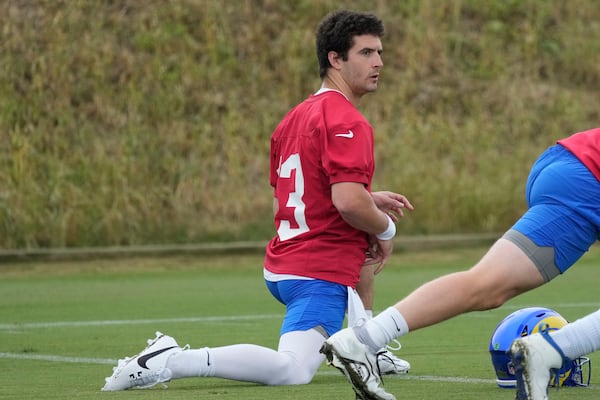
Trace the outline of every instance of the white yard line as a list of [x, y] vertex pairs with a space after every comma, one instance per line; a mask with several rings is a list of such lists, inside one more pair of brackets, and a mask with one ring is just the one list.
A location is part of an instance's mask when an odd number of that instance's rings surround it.
[[[0, 359], [29, 360], [69, 363], [88, 364], [117, 365], [117, 359], [77, 357], [69, 357], [54, 355], [49, 355], [0, 352]], [[398, 379], [419, 380], [458, 383], [491, 384], [495, 384], [495, 380], [491, 379], [486, 379], [462, 377], [447, 377], [425, 376], [417, 376], [408, 374], [397, 377], [386, 377], [386, 379]], [[333, 371], [319, 371], [316, 375], [339, 375], [341, 378], [340, 372], [331, 370]]]
[[[262, 315], [221, 316], [153, 319], [117, 320], [75, 321], [60, 321], [17, 323], [0, 323], [0, 333], [11, 333], [31, 329], [40, 329], [58, 327], [73, 327], [96, 326], [152, 324], [167, 323], [193, 323], [202, 322], [206, 323], [226, 321], [243, 321], [277, 319], [283, 318], [283, 314], [266, 314]], [[23, 353], [0, 352], [0, 359], [25, 360], [85, 364], [117, 365], [117, 359], [81, 357], [70, 357], [66, 356]], [[495, 384], [495, 379], [489, 379], [462, 377], [449, 377], [407, 374], [407, 375], [387, 377], [387, 379], [400, 379], [430, 381], [454, 383]], [[571, 304], [547, 305], [551, 308], [596, 307], [598, 303], [569, 303]], [[511, 305], [495, 311], [505, 314], [509, 311], [528, 307], [523, 305]], [[339, 371], [319, 371], [317, 375], [338, 375]], [[600, 386], [591, 385], [590, 388], [600, 390]], [[478, 316], [482, 313], [471, 313], [466, 315]]]
[[[170, 323], [186, 323], [209, 322], [236, 321], [247, 321], [283, 318], [283, 314], [263, 314], [261, 315], [216, 316], [151, 319], [108, 320], [76, 321], [59, 321], [37, 322], [15, 323], [0, 323], [0, 331], [11, 331], [27, 329], [41, 329], [57, 327], [109, 326], [112, 325], [130, 325], [147, 324]], [[490, 310], [486, 312], [474, 312], [462, 315], [469, 317], [482, 317], [489, 318], [494, 317], [499, 313], [503, 315], [507, 314], [514, 310], [531, 306], [529, 305], [505, 305], [500, 309]], [[553, 309], [577, 308], [588, 307], [596, 309], [600, 304], [592, 302], [583, 302], [581, 303], [573, 303], [545, 304], [546, 307]]]
[[46, 355], [36, 354], [20, 353], [0, 352], [0, 359], [28, 360], [32, 360], [56, 362], [70, 363], [87, 364], [112, 364], [116, 365], [117, 361], [116, 359], [93, 358], [81, 357], [69, 357], [54, 355]]
[[264, 315], [223, 316], [203, 317], [194, 317], [176, 318], [154, 319], [118, 320], [75, 321], [59, 321], [20, 323], [0, 323], [0, 330], [6, 330], [10, 331], [26, 329], [40, 329], [58, 327], [72, 327], [95, 326], [124, 325], [156, 324], [165, 323], [185, 323], [208, 322], [237, 321], [259, 320], [272, 319], [278, 319], [283, 318], [283, 314], [268, 314]]

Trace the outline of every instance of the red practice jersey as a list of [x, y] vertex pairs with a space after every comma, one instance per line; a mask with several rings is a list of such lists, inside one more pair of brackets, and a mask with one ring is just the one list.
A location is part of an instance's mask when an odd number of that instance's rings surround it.
[[558, 143], [564, 146], [576, 156], [592, 173], [600, 182], [600, 128], [594, 129], [576, 133], [564, 139], [558, 141]]
[[291, 274], [334, 282], [354, 287], [359, 280], [360, 268], [364, 261], [367, 247], [367, 234], [352, 227], [344, 221], [331, 201], [331, 185], [340, 182], [356, 182], [364, 184], [369, 192], [374, 170], [374, 148], [372, 127], [365, 118], [341, 92], [329, 90], [311, 96], [290, 111], [279, 124], [271, 137], [270, 166], [270, 183], [274, 190], [274, 195], [278, 203], [278, 210], [275, 216], [276, 235], [267, 246], [265, 267], [268, 271], [278, 274]]

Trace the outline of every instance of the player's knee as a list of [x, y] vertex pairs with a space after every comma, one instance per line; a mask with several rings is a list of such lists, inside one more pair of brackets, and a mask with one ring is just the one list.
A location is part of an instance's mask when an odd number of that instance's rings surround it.
[[492, 297], [488, 296], [486, 300], [484, 300], [484, 305], [483, 309], [485, 310], [489, 310], [497, 308], [503, 305], [506, 301], [504, 297]]
[[297, 362], [294, 358], [287, 356], [282, 356], [282, 363], [278, 369], [278, 373], [273, 375], [267, 383], [269, 385], [277, 386], [286, 385], [298, 385], [307, 384], [311, 382], [316, 371], [312, 370], [309, 365], [303, 365]]
[[482, 311], [494, 309], [502, 306], [509, 300], [516, 296], [518, 292], [511, 290], [504, 290], [499, 288], [495, 288], [496, 290], [491, 288], [476, 294], [474, 304], [473, 311]]
[[305, 371], [301, 370], [297, 370], [289, 374], [287, 384], [290, 385], [300, 385], [307, 384], [311, 382], [314, 374], [310, 374]]
[[271, 381], [267, 384], [275, 386], [288, 385], [299, 385], [311, 383], [314, 373], [309, 373], [301, 368], [295, 369], [290, 368], [290, 369], [283, 370], [276, 376], [272, 377]]

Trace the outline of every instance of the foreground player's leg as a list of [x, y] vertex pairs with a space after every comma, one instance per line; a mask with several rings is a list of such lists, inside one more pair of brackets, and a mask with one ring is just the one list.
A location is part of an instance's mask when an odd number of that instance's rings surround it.
[[[348, 327], [357, 327], [362, 325], [373, 318], [372, 305], [372, 292], [374, 280], [373, 272], [372, 268], [364, 267], [361, 271], [361, 280], [357, 286], [357, 290], [348, 287], [348, 310], [347, 314], [348, 320]], [[400, 350], [401, 346], [400, 342], [394, 339], [395, 346], [386, 345], [377, 351], [377, 355], [378, 369], [381, 375], [394, 375], [407, 374], [410, 370], [410, 363], [396, 356], [392, 351]]]
[[600, 310], [574, 321], [556, 332], [548, 333], [539, 333], [515, 340], [510, 349], [510, 355], [516, 370], [517, 390], [516, 400], [548, 400], [548, 385], [552, 370], [556, 370], [577, 358], [600, 349]]
[[328, 364], [333, 366], [340, 370], [346, 377], [351, 384], [358, 398], [365, 400], [396, 400], [392, 394], [386, 392], [381, 385], [381, 380], [377, 365], [377, 354], [373, 353], [366, 345], [360, 342], [354, 333], [356, 331], [352, 328], [347, 328], [337, 333], [328, 339], [323, 345], [321, 351], [326, 357]]
[[193, 377], [217, 377], [234, 380], [254, 382], [269, 385], [281, 385], [304, 384], [311, 381], [324, 358], [319, 350], [324, 340], [322, 333], [314, 329], [306, 331], [288, 332], [281, 337], [278, 351], [265, 347], [249, 344], [242, 344], [212, 348], [204, 348], [191, 350], [188, 346], [181, 348], [172, 337], [158, 333], [155, 341], [150, 341], [149, 346], [137, 355], [120, 361], [112, 376], [107, 378], [103, 390], [108, 391], [124, 390], [131, 388], [147, 388], [174, 379]]
[[541, 334], [536, 334], [520, 338], [514, 341], [509, 350], [511, 359], [514, 365], [517, 388], [516, 395], [516, 400], [546, 400], [550, 378], [551, 370], [557, 370], [563, 365], [564, 355], [560, 349], [550, 337], [548, 333], [545, 332]]
[[[379, 392], [384, 390], [380, 385], [380, 380], [372, 360], [380, 349], [392, 340], [402, 336], [413, 330], [432, 325], [469, 311], [484, 310], [496, 307], [518, 294], [543, 284], [543, 279], [538, 270], [525, 253], [508, 240], [499, 239], [478, 264], [469, 270], [450, 274], [424, 284], [394, 306], [387, 309], [361, 326], [351, 329], [345, 329], [331, 336], [327, 341], [323, 349], [330, 364], [342, 370], [351, 382], [357, 393], [367, 393], [378, 398], [387, 398]], [[368, 368], [368, 374], [361, 375], [358, 368]]]
[[571, 359], [575, 359], [581, 356], [600, 350], [600, 309], [569, 324], [558, 331], [552, 332], [551, 336], [559, 347], [560, 347], [567, 358]]

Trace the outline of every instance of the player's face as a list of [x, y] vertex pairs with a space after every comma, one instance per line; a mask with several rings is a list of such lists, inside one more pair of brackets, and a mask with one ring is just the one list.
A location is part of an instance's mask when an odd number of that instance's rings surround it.
[[381, 55], [382, 51], [382, 45], [379, 37], [371, 35], [354, 36], [354, 44], [348, 52], [347, 61], [343, 62], [341, 72], [344, 79], [351, 89], [353, 93], [359, 97], [367, 93], [375, 91], [377, 88], [380, 70], [384, 66]]

